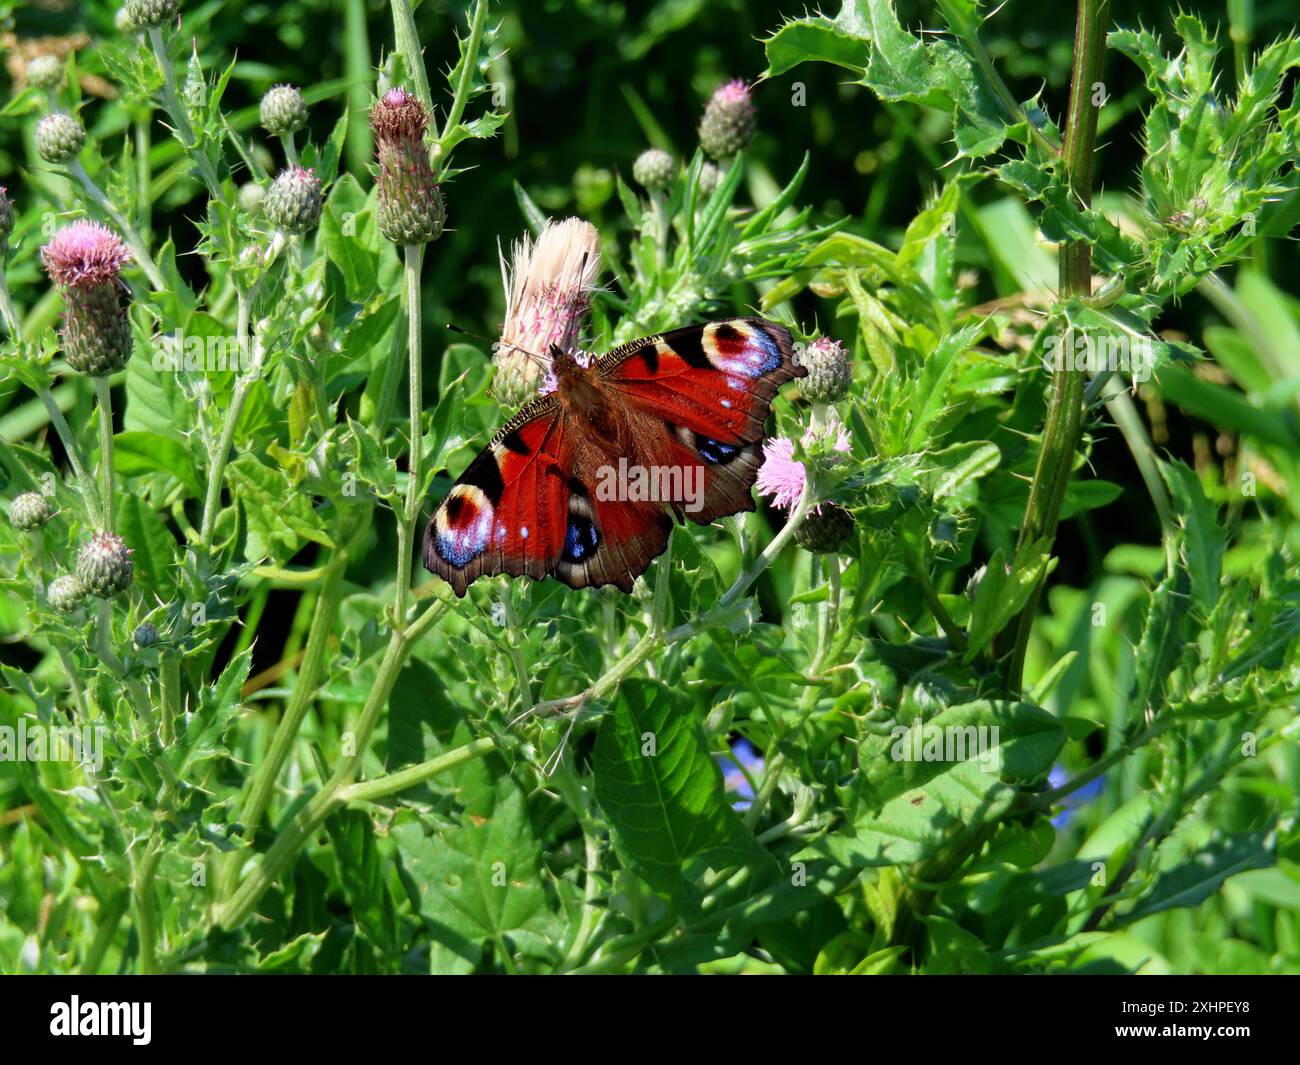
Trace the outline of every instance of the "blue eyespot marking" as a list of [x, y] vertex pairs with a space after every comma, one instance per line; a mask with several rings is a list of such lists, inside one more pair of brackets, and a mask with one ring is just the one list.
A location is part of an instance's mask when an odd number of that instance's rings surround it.
[[566, 561], [574, 563], [581, 562], [595, 552], [600, 542], [600, 535], [593, 521], [584, 515], [578, 514], [570, 514], [565, 539], [563, 557]]
[[696, 446], [699, 453], [707, 462], [717, 465], [725, 463], [736, 457], [740, 448], [708, 438], [696, 436]]

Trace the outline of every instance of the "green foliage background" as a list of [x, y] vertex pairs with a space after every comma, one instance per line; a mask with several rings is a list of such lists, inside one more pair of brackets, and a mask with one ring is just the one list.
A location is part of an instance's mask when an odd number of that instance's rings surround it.
[[[543, 215], [586, 217], [601, 231], [609, 283], [587, 330], [593, 348], [713, 315], [759, 310], [851, 347], [857, 380], [841, 411], [854, 439], [849, 467], [808, 462], [858, 519], [853, 540], [836, 560], [789, 547], [751, 589], [728, 592], [783, 524], [780, 511], [674, 535], [671, 563], [655, 563], [634, 597], [495, 580], [450, 603], [444, 586], [416, 583], [422, 629], [388, 673], [407, 425], [384, 406], [384, 368], [402, 355], [401, 263], [373, 226], [366, 109], [395, 42], [390, 5], [356, 0], [187, 3], [173, 54], [207, 79], [203, 129], [234, 169], [212, 214], [180, 148], [157, 119], [142, 162], [135, 124], [161, 82], [148, 54], [113, 29], [114, 4], [0, 1], [10, 82], [0, 123], [0, 178], [20, 210], [7, 273], [25, 342], [6, 346], [0, 398], [0, 487], [6, 502], [53, 471], [60, 510], [42, 548], [4, 526], [0, 723], [62, 720], [74, 703], [63, 646], [92, 711], [112, 729], [103, 779], [55, 763], [0, 762], [0, 970], [17, 971], [1295, 972], [1300, 966], [1300, 853], [1296, 836], [1300, 509], [1300, 316], [1291, 232], [1298, 216], [1295, 11], [1289, 2], [1189, 5], [1219, 44], [1157, 2], [1122, 5], [1106, 66], [1093, 211], [1072, 200], [1040, 142], [1063, 124], [1075, 26], [1066, 7], [1013, 1], [977, 31], [991, 61], [1037, 124], [1003, 114], [961, 37], [910, 34], [976, 17], [977, 4], [852, 3], [824, 18], [769, 2], [494, 2], [448, 190], [449, 231], [426, 251], [423, 273], [424, 431], [435, 501], [505, 415], [488, 396], [488, 344], [444, 327], [495, 337], [504, 312], [497, 252]], [[92, 616], [56, 617], [35, 586], [67, 567], [85, 533], [64, 452], [35, 393], [47, 385], [92, 456], [99, 410], [89, 383], [57, 371], [58, 302], [37, 263], [51, 217], [90, 205], [33, 150], [42, 94], [21, 88], [24, 49], [79, 34], [71, 94], [92, 137], [86, 169], [149, 232], [168, 285], [136, 308], [137, 356], [115, 387], [119, 530], [136, 551], [136, 587], [115, 609], [111, 638], [124, 668], [104, 664]], [[259, 222], [237, 206], [236, 189], [282, 166], [282, 149], [256, 125], [260, 94], [285, 80], [303, 87], [312, 112], [304, 156], [332, 186], [320, 230], [265, 276], [255, 309], [285, 339], [243, 408], [210, 543], [199, 528], [215, 439], [234, 375], [210, 374], [208, 395], [149, 369], [157, 332], [229, 336]], [[1038, 369], [1044, 334], [1063, 329], [1151, 337], [1161, 368], [1131, 396], [1097, 386], [1055, 546], [1017, 543], [1042, 432], [1047, 376]], [[712, 89], [772, 70], [754, 89], [760, 135], [717, 194], [699, 196], [695, 125]], [[891, 728], [914, 723], [1000, 728], [1003, 766], [893, 760]], [[414, 18], [439, 115], [449, 105], [469, 4], [422, 2]], [[665, 262], [629, 171], [647, 144], [684, 162], [666, 207], [677, 227]], [[1055, 303], [1059, 240], [1089, 242], [1106, 296]], [[257, 827], [240, 818], [295, 698], [304, 717]], [[763, 753], [753, 809], [736, 810], [716, 761], [742, 736]], [[1009, 633], [1025, 606], [1035, 613], [1022, 687], [1006, 684]], [[556, 772], [543, 772], [570, 721], [528, 708], [585, 693]], [[797, 439], [810, 413], [789, 391], [775, 425]], [[394, 684], [359, 752], [357, 724], [385, 677]], [[137, 653], [129, 633], [147, 618], [165, 634], [159, 648]], [[169, 678], [184, 713], [160, 727], [140, 707], [166, 714]], [[404, 786], [330, 784], [352, 757], [361, 780]], [[148, 210], [134, 195], [142, 165], [151, 177]], [[314, 652], [318, 686], [300, 685]]]

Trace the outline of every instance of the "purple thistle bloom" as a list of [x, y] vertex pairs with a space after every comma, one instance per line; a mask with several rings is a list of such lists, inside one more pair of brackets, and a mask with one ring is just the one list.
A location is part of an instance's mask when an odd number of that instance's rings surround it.
[[116, 281], [121, 268], [131, 257], [124, 243], [112, 230], [101, 224], [80, 219], [59, 230], [41, 252], [42, 261], [52, 280], [61, 287], [89, 287]]
[[802, 463], [793, 459], [793, 441], [784, 437], [777, 437], [763, 444], [764, 461], [758, 472], [755, 484], [760, 494], [771, 498], [774, 506], [788, 510], [793, 509], [802, 494], [806, 479], [806, 472]]

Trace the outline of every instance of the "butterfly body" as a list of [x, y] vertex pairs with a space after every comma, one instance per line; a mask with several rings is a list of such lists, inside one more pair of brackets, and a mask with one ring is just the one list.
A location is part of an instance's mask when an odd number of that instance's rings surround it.
[[425, 567], [447, 579], [459, 596], [479, 576], [503, 573], [541, 578], [552, 574], [575, 588], [613, 584], [626, 591], [666, 545], [674, 518], [707, 524], [722, 516], [755, 509], [751, 491], [758, 470], [768, 408], [780, 384], [807, 373], [793, 361], [790, 333], [781, 325], [759, 319], [740, 318], [677, 330], [632, 342], [592, 361], [557, 350], [553, 353], [554, 390], [519, 410], [459, 478], [425, 530]]

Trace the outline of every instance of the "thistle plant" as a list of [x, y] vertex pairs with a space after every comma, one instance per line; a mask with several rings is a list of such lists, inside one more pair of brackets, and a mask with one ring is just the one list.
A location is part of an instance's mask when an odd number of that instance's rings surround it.
[[[546, 13], [552, 35], [517, 44], [532, 10], [519, 3], [344, 5], [348, 25], [305, 64], [282, 44], [318, 11], [286, 0], [271, 44], [239, 24], [252, 7], [199, 5], [127, 0], [117, 29], [29, 76], [0, 121], [0, 368], [1, 725], [102, 727], [103, 765], [0, 759], [0, 969], [42, 972], [820, 973], [1178, 971], [1297, 970], [1295, 754], [1300, 628], [1296, 291], [1284, 257], [1295, 221], [1298, 40], [1231, 20], [1223, 45], [1197, 15], [1149, 10], [1146, 26], [1101, 0], [1079, 0], [1076, 25], [1051, 5], [930, 4], [918, 33], [888, 0], [858, 0], [777, 26], [759, 43], [702, 4], [627, 34], [601, 3]], [[667, 412], [619, 445], [634, 460], [661, 436], [708, 476], [752, 483], [739, 513], [708, 523], [664, 520], [665, 547], [624, 591], [502, 575], [477, 579], [463, 597], [419, 565], [421, 539], [461, 476], [493, 507], [510, 487], [536, 509], [510, 527], [484, 519], [485, 538], [619, 533], [661, 510], [577, 490], [572, 427], [528, 436], [514, 413], [621, 344], [687, 329], [641, 348], [644, 398]], [[748, 417], [739, 318], [764, 318], [804, 374], [763, 395], [767, 420]], [[566, 73], [588, 46], [620, 61]], [[1074, 38], [1071, 55], [1025, 42]]]

